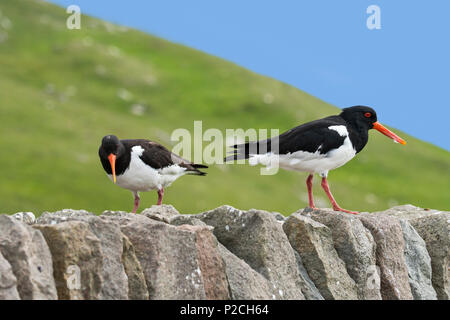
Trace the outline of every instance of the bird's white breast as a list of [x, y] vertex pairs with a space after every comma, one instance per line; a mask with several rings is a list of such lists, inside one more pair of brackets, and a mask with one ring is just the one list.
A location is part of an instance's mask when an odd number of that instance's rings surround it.
[[[129, 166], [124, 173], [116, 177], [116, 182], [118, 186], [133, 191], [149, 191], [155, 189], [160, 189], [163, 187], [167, 187], [179, 177], [185, 174], [186, 169], [175, 164], [161, 169], [156, 169], [144, 163], [140, 157], [145, 150], [140, 146], [134, 146], [131, 150], [131, 158]], [[112, 175], [108, 175], [111, 180], [113, 179]]]
[[287, 154], [277, 155], [270, 152], [270, 153], [259, 155], [250, 155], [249, 164], [252, 165], [261, 164], [270, 167], [277, 165], [281, 168], [288, 170], [316, 173], [326, 176], [330, 170], [340, 167], [353, 158], [357, 154], [349, 138], [347, 128], [342, 125], [339, 126], [331, 126], [327, 128], [338, 132], [340, 136], [345, 137], [342, 145], [338, 148], [331, 150], [325, 154], [321, 154], [320, 151], [322, 146], [321, 144], [315, 152], [299, 151]]

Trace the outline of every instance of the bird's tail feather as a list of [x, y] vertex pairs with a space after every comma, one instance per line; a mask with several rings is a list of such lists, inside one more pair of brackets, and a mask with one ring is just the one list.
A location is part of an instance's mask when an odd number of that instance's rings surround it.
[[192, 175], [196, 175], [203, 176], [207, 174], [208, 173], [198, 170], [200, 169], [204, 169], [208, 168], [208, 166], [200, 164], [190, 164], [190, 166], [187, 170], [187, 174]]
[[241, 153], [235, 153], [231, 155], [224, 158], [224, 162], [230, 162], [228, 161], [238, 160], [247, 159], [251, 156], [249, 154]]
[[208, 168], [208, 166], [200, 164], [192, 164], [193, 167], [198, 169], [199, 168]]
[[230, 147], [235, 149], [227, 153], [234, 153], [224, 158], [224, 162], [230, 162], [228, 161], [247, 159], [251, 157], [251, 155], [260, 154], [264, 154], [271, 151], [272, 147], [272, 143], [271, 139], [264, 140], [255, 142], [249, 142], [242, 144], [236, 144]]

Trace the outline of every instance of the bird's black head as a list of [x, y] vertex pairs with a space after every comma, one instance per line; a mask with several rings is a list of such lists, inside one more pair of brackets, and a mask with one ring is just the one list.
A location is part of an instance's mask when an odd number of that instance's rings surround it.
[[375, 129], [397, 142], [402, 144], [406, 144], [405, 140], [404, 140], [386, 128], [377, 121], [377, 115], [374, 109], [366, 106], [352, 106], [354, 107], [344, 108], [340, 115], [346, 122], [356, 128], [360, 135], [367, 136], [367, 131], [371, 129]]
[[118, 157], [121, 150], [121, 145], [120, 141], [117, 136], [113, 135], [108, 135], [103, 137], [102, 142], [100, 148], [100, 150], [104, 152], [107, 156], [111, 154], [117, 155]]
[[99, 149], [99, 155], [102, 162], [104, 168], [108, 173], [113, 175], [113, 180], [116, 184], [116, 174], [115, 170], [116, 164], [116, 159], [120, 157], [125, 154], [125, 147], [115, 135], [108, 135], [102, 138], [102, 143]]
[[354, 106], [352, 107], [344, 108], [340, 116], [346, 120], [346, 121], [354, 126], [359, 129], [369, 130], [373, 128], [373, 124], [377, 121], [377, 115], [374, 109], [370, 107], [364, 106]]

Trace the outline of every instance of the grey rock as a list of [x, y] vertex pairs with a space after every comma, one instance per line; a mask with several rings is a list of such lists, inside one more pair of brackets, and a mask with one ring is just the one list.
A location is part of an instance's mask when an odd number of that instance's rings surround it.
[[[222, 257], [226, 267], [226, 273], [230, 294], [230, 298], [233, 300], [267, 300], [275, 298], [276, 289], [274, 290], [269, 281], [260, 274], [254, 270], [243, 260], [239, 258], [232, 253], [224, 246], [220, 243], [218, 243], [218, 250]], [[208, 225], [196, 217], [196, 215], [179, 215], [170, 220], [172, 225], [190, 225], [206, 227], [213, 231], [214, 227]]]
[[426, 243], [428, 252], [431, 258], [432, 274], [432, 280], [433, 286], [437, 294], [438, 299], [443, 300], [450, 300], [450, 233], [449, 231], [450, 213], [441, 214], [433, 215], [426, 218], [422, 218], [411, 222], [414, 227]]
[[0, 215], [0, 252], [9, 263], [17, 280], [17, 289], [22, 300], [52, 300], [57, 298], [55, 283], [53, 277], [53, 272], [52, 259], [50, 251], [44, 238], [40, 232], [23, 223], [12, 217], [5, 215]]
[[54, 274], [59, 300], [91, 300], [103, 298], [101, 291], [103, 284], [102, 272], [103, 258], [100, 241], [90, 229], [88, 223], [83, 221], [69, 221], [55, 224], [36, 224], [34, 227], [42, 232], [52, 252], [53, 258]]
[[404, 241], [405, 241], [405, 247], [404, 254], [409, 276], [411, 289], [414, 300], [436, 300], [437, 296], [432, 284], [431, 275], [432, 277], [431, 259], [427, 251], [425, 242], [419, 235], [415, 229], [404, 219], [400, 219], [400, 223], [402, 228]]
[[218, 243], [211, 230], [207, 227], [187, 225], [182, 225], [177, 229], [184, 230], [195, 233], [196, 237], [197, 257], [203, 281], [206, 298], [213, 300], [226, 300], [230, 298], [226, 273], [225, 268], [225, 264], [218, 249]]
[[22, 222], [30, 225], [34, 224], [36, 221], [35, 215], [31, 212], [19, 212], [14, 214], [11, 216]]
[[286, 236], [283, 231], [281, 225], [270, 212], [252, 209], [248, 211], [242, 211], [229, 206], [223, 206], [195, 216], [207, 224], [214, 227], [214, 234], [217, 238], [219, 242], [235, 255], [244, 261], [256, 271], [269, 280], [275, 292], [275, 299], [304, 299], [304, 295], [301, 291], [298, 268], [293, 249], [290, 246]]
[[174, 217], [170, 219], [170, 224], [179, 226], [184, 224], [198, 226], [206, 226], [213, 230], [213, 227], [208, 225], [199, 219], [194, 215], [182, 214], [184, 215], [179, 215]]
[[[239, 258], [232, 253], [224, 246], [220, 243], [218, 243], [218, 250], [226, 266], [226, 273], [229, 289], [230, 298], [233, 300], [266, 300], [273, 299], [275, 297], [275, 291], [270, 284], [270, 282], [260, 274], [254, 270], [243, 260]], [[189, 225], [206, 227], [213, 231], [214, 227], [208, 225], [196, 217], [196, 215], [179, 215], [170, 220], [172, 225]]]
[[100, 217], [108, 216], [119, 217], [124, 217], [128, 215], [130, 213], [123, 211], [119, 211], [105, 210], [101, 215]]
[[293, 213], [282, 226], [287, 235], [291, 245], [299, 254], [308, 274], [325, 299], [340, 300], [350, 300], [357, 299], [357, 287], [354, 281], [348, 274], [344, 263], [339, 257], [333, 245], [333, 241], [332, 234], [329, 228], [322, 224], [298, 213]]
[[312, 280], [310, 278], [305, 267], [304, 266], [301, 258], [298, 252], [294, 251], [299, 271], [299, 276], [300, 284], [302, 292], [307, 300], [324, 300], [323, 296], [322, 296]]
[[443, 213], [445, 214], [447, 212], [433, 209], [425, 209], [409, 204], [395, 206], [384, 211], [373, 212], [377, 214], [382, 214], [392, 216], [401, 219], [406, 219], [408, 220], [432, 216], [433, 215]]
[[408, 270], [405, 259], [404, 254], [405, 245], [401, 226], [399, 220], [382, 214], [374, 214], [362, 213], [356, 216], [371, 233], [377, 245], [376, 252], [376, 257], [377, 265], [380, 270], [380, 289], [383, 300], [412, 300], [413, 298], [409, 282]]
[[123, 249], [122, 260], [124, 268], [128, 278], [128, 284], [129, 300], [149, 300], [149, 295], [144, 273], [137, 257], [133, 246], [129, 239], [123, 234]]
[[141, 214], [142, 215], [155, 220], [167, 223], [169, 223], [171, 218], [181, 215], [179, 213], [172, 205], [163, 204], [161, 205], [153, 205], [153, 206], [142, 211]]
[[282, 213], [276, 212], [270, 212], [275, 218], [275, 219], [281, 223], [285, 222], [286, 221], [286, 217], [281, 214]]
[[93, 213], [83, 210], [64, 209], [56, 212], [44, 212], [36, 221], [37, 224], [47, 224], [52, 225], [57, 224], [63, 222], [77, 220], [84, 220], [88, 217], [96, 217]]
[[[130, 214], [114, 214], [109, 213], [102, 218], [119, 222], [122, 232], [126, 235], [133, 245], [138, 259], [142, 267], [149, 292], [150, 299], [202, 299], [213, 298], [221, 295], [223, 291], [218, 292], [211, 288], [211, 283], [216, 281], [220, 284], [225, 277], [224, 275], [220, 276], [220, 265], [211, 238], [205, 235], [199, 237], [199, 233], [206, 233], [211, 231], [207, 228], [200, 230], [174, 226], [148, 218], [142, 215]], [[201, 269], [210, 264], [216, 265], [219, 269], [204, 274]]]
[[380, 289], [374, 286], [368, 285], [372, 275], [371, 270], [376, 270], [376, 244], [369, 230], [364, 227], [360, 220], [353, 215], [341, 212], [337, 212], [330, 209], [321, 209], [311, 210], [309, 208], [299, 212], [325, 225], [331, 230], [334, 246], [339, 256], [344, 262], [348, 273], [355, 282], [358, 289], [358, 299], [363, 300], [381, 300]]
[[128, 299], [128, 278], [122, 262], [124, 242], [123, 241], [123, 236], [119, 225], [105, 221], [95, 216], [87, 219], [86, 221], [94, 234], [100, 241], [100, 248], [103, 259], [101, 276], [103, 277], [103, 283], [101, 291], [102, 299], [106, 299], [123, 300]]
[[304, 209], [286, 218], [279, 213], [252, 209], [244, 212], [226, 205], [201, 214], [181, 215], [170, 204], [144, 209], [140, 215], [119, 211], [106, 211], [99, 217], [84, 210], [65, 209], [54, 213], [46, 212], [36, 221], [31, 213], [19, 212], [11, 216], [0, 215], [0, 299], [132, 299], [136, 300], [157, 299], [232, 299], [240, 300], [283, 299], [308, 299], [312, 300], [333, 299], [449, 299], [450, 212], [418, 208], [411, 205], [398, 206], [382, 212], [353, 215], [325, 209]]
[[[52, 213], [47, 213], [38, 219], [39, 224], [34, 226], [43, 231], [54, 257], [54, 265], [63, 268], [54, 272], [58, 275], [58, 293], [66, 299], [111, 299], [118, 300], [128, 299], [128, 279], [122, 262], [123, 246], [123, 237], [119, 225], [101, 219], [88, 211], [65, 210]], [[93, 279], [93, 281], [84, 283], [85, 287], [81, 289], [81, 295], [76, 289], [73, 293], [67, 286], [65, 279], [67, 275], [67, 269], [72, 265], [80, 268], [82, 276], [87, 275], [87, 279]], [[89, 230], [85, 230], [86, 226], [78, 226], [74, 229], [86, 237], [71, 234], [71, 228], [74, 224], [64, 225], [64, 223], [71, 221], [84, 222]], [[84, 264], [86, 246], [90, 249], [91, 258], [99, 262], [94, 267], [90, 264]], [[69, 243], [73, 236], [77, 241]], [[55, 261], [62, 258], [68, 261]], [[55, 228], [59, 223], [64, 226]], [[54, 243], [53, 238], [59, 239]]]
[[19, 294], [17, 290], [17, 280], [12, 271], [11, 265], [9, 263], [3, 256], [0, 251], [0, 300], [19, 300], [20, 298]]
[[226, 265], [226, 273], [230, 290], [230, 296], [232, 300], [267, 300], [275, 298], [275, 291], [272, 287], [269, 281], [260, 274], [254, 270], [243, 260], [239, 258], [229, 251], [226, 247], [219, 243], [219, 251]]
[[438, 299], [443, 300], [450, 300], [450, 212], [446, 211], [441, 211], [430, 209], [424, 209], [410, 205], [404, 205], [391, 208], [383, 212], [383, 214], [405, 219], [411, 224], [425, 242], [428, 253], [431, 259], [432, 275], [432, 283], [437, 295]]

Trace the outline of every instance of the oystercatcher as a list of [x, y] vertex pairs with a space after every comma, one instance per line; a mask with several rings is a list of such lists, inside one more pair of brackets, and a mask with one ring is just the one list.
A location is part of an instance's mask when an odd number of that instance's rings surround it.
[[310, 173], [306, 181], [310, 208], [315, 208], [312, 190], [313, 173], [318, 173], [322, 178], [321, 185], [326, 193], [335, 211], [340, 211], [357, 214], [357, 212], [343, 209], [338, 205], [330, 191], [327, 179], [329, 170], [335, 169], [345, 164], [364, 148], [368, 140], [368, 133], [369, 129], [375, 129], [397, 142], [405, 145], [405, 141], [378, 122], [375, 110], [366, 106], [355, 106], [344, 108], [340, 114], [309, 122], [296, 127], [274, 138], [259, 141], [233, 145], [233, 154], [223, 159], [227, 161], [249, 159], [249, 165], [261, 164], [270, 167], [277, 164], [280, 168], [288, 170], [308, 172]]
[[142, 139], [119, 140], [115, 135], [108, 135], [103, 137], [101, 145], [99, 149], [99, 156], [104, 169], [109, 177], [113, 182], [121, 187], [132, 191], [134, 195], [134, 207], [132, 212], [135, 214], [140, 202], [139, 192], [148, 191], [156, 189], [158, 193], [158, 205], [162, 204], [164, 189], [169, 186], [178, 178], [186, 174], [198, 175], [202, 176], [207, 174], [198, 169], [208, 167], [204, 165], [195, 164], [188, 161], [171, 152], [163, 146], [156, 142], [148, 140]]

